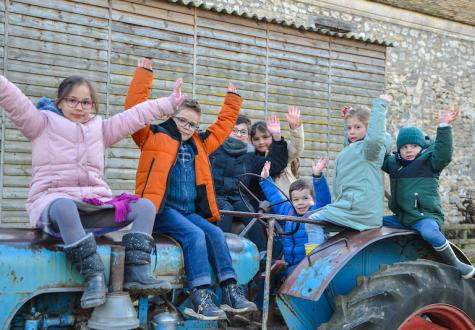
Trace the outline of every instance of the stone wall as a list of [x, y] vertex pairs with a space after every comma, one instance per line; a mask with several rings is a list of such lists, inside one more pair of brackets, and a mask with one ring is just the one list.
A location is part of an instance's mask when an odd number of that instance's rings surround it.
[[[461, 112], [461, 116], [454, 125], [455, 147], [454, 159], [448, 168], [441, 174], [441, 191], [448, 221], [453, 222], [461, 222], [471, 217], [462, 215], [459, 209], [465, 199], [475, 199], [474, 179], [475, 175], [475, 158], [474, 154], [475, 136], [473, 131], [475, 124], [475, 26], [458, 23], [380, 4], [361, 0], [354, 1], [344, 0], [327, 1], [247, 0], [208, 0], [204, 1], [193, 1], [194, 4], [261, 16], [309, 24], [315, 15], [327, 16], [354, 23], [356, 32], [365, 37], [392, 42], [394, 46], [388, 49], [387, 68], [387, 92], [393, 95], [395, 99], [388, 118], [388, 130], [395, 137], [400, 127], [404, 125], [417, 125], [429, 134], [434, 135], [437, 124], [437, 113], [450, 105], [455, 105]], [[475, 222], [473, 213], [470, 221]]]

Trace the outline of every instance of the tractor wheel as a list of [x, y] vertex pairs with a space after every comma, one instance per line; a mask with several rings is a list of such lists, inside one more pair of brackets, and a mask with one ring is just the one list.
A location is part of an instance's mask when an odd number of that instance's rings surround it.
[[359, 277], [356, 286], [351, 293], [344, 297], [340, 296], [336, 298], [336, 309], [330, 320], [318, 329], [324, 330], [335, 329], [349, 330], [364, 329], [405, 330], [416, 329], [420, 330], [429, 329], [440, 329], [463, 330], [474, 329], [475, 313], [475, 279], [463, 279], [460, 274], [454, 267], [426, 260], [411, 261], [381, 267], [380, 271], [369, 277]]

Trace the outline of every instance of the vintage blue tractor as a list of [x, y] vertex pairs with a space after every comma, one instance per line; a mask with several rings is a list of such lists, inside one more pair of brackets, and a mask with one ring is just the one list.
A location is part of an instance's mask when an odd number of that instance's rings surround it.
[[[462, 330], [475, 329], [475, 279], [462, 279], [456, 269], [443, 263], [426, 243], [414, 231], [384, 228], [360, 232], [345, 230], [334, 235], [304, 259], [282, 285], [276, 298], [278, 306], [289, 329], [445, 329]], [[130, 298], [128, 294], [121, 291], [123, 264], [123, 252], [119, 242], [123, 232], [112, 233], [98, 240], [98, 251], [107, 269], [106, 276], [109, 286], [108, 303], [93, 310], [81, 310], [79, 300], [83, 282], [81, 277], [66, 259], [59, 240], [44, 235], [41, 231], [30, 229], [0, 229], [0, 326], [1, 330], [14, 329], [130, 329], [139, 327], [143, 329], [218, 329], [227, 327], [224, 323], [186, 318], [182, 312], [187, 302], [186, 282], [181, 251], [178, 243], [167, 237], [157, 236], [156, 255], [152, 256], [152, 268], [157, 277], [170, 281], [174, 289], [171, 294], [156, 297], [146, 296]], [[254, 244], [237, 235], [227, 234], [227, 240], [240, 284], [248, 283], [259, 270], [259, 254]], [[275, 223], [282, 220], [300, 222], [302, 226], [306, 219], [259, 213], [235, 213], [236, 216], [252, 217], [267, 224], [269, 233], [268, 250], [272, 248]], [[267, 330], [271, 253], [268, 253], [266, 265], [266, 291], [262, 328]], [[470, 262], [454, 245], [458, 257], [465, 262]]]

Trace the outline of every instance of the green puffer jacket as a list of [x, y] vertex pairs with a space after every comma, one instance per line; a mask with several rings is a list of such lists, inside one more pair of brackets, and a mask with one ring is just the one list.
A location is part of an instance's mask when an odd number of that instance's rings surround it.
[[383, 165], [383, 170], [388, 173], [390, 177], [391, 193], [391, 198], [389, 202], [389, 207], [399, 220], [406, 226], [410, 226], [419, 220], [426, 218], [432, 218], [436, 220], [441, 227], [444, 219], [439, 192], [439, 180], [440, 172], [450, 163], [453, 151], [452, 140], [452, 130], [450, 126], [438, 127], [435, 143], [430, 146], [426, 149], [414, 160], [406, 166], [402, 166], [395, 155], [387, 156]]

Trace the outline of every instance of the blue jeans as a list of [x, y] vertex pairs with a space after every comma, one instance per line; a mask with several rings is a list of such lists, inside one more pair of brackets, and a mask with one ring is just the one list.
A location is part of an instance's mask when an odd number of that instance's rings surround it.
[[[325, 234], [323, 228], [319, 225], [315, 224], [305, 223], [305, 229], [307, 233], [308, 241], [309, 244], [315, 244], [320, 245], [324, 243], [325, 239]], [[322, 218], [318, 212], [313, 214], [312, 214], [310, 218], [308, 219], [312, 219], [318, 221], [326, 221], [323, 217]]]
[[182, 247], [186, 274], [187, 274], [188, 282], [190, 288], [211, 284], [211, 276], [209, 266], [210, 263], [216, 273], [219, 283], [229, 279], [237, 279], [233, 266], [229, 250], [223, 233], [221, 229], [197, 214], [193, 213], [184, 215], [174, 209], [166, 206], [161, 213], [156, 216], [154, 231], [169, 235], [178, 241]]
[[388, 227], [405, 229], [410, 228], [415, 230], [419, 232], [423, 239], [436, 248], [443, 246], [447, 241], [445, 237], [441, 232], [438, 223], [434, 219], [430, 218], [424, 218], [416, 222], [409, 227], [402, 224], [396, 216], [393, 215], [389, 216], [383, 216], [383, 225]]

